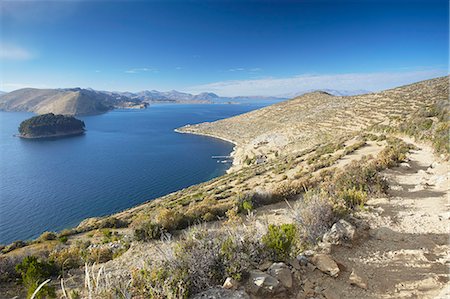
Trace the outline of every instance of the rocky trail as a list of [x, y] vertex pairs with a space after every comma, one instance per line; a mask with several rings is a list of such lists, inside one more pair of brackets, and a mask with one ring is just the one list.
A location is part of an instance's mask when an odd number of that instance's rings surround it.
[[[358, 229], [366, 233], [356, 239], [350, 247], [333, 245], [329, 253], [341, 270], [336, 279], [317, 270], [303, 272], [304, 285], [297, 298], [404, 298], [450, 298], [449, 278], [450, 252], [449, 240], [450, 222], [450, 205], [448, 199], [448, 162], [439, 162], [428, 146], [416, 144], [418, 150], [413, 150], [409, 156], [409, 161], [393, 169], [384, 171], [390, 186], [389, 197], [369, 200], [368, 209], [359, 214], [366, 224]], [[404, 141], [414, 143], [410, 139]]]

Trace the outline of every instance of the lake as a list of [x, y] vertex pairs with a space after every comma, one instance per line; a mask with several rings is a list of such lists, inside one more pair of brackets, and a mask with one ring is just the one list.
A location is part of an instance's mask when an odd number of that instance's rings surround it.
[[85, 122], [87, 130], [86, 135], [53, 140], [24, 140], [13, 136], [17, 131], [20, 122], [32, 116], [32, 113], [0, 112], [0, 243], [7, 244], [19, 239], [25, 240], [37, 237], [44, 231], [56, 231], [75, 226], [82, 220], [88, 217], [102, 216], [117, 212], [169, 193], [210, 179], [222, 175], [230, 165], [220, 163], [210, 157], [214, 155], [229, 155], [234, 145], [218, 139], [194, 135], [174, 133], [174, 129], [183, 125], [215, 120], [232, 116], [250, 111], [272, 103], [267, 101], [248, 104], [230, 105], [181, 105], [165, 104], [153, 105], [144, 110], [116, 110], [102, 115], [79, 117]]

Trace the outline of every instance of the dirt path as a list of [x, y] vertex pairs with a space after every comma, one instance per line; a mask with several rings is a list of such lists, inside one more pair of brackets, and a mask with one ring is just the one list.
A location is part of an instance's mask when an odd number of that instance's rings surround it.
[[[391, 186], [388, 198], [375, 199], [368, 202], [368, 211], [361, 213], [361, 217], [367, 220], [370, 226], [369, 236], [362, 239], [350, 249], [345, 247], [333, 248], [332, 257], [341, 264], [341, 272], [338, 278], [331, 278], [316, 270], [310, 273], [308, 279], [323, 292], [325, 288], [337, 298], [450, 298], [449, 280], [450, 252], [449, 240], [450, 224], [450, 205], [448, 199], [448, 162], [437, 162], [429, 146], [417, 145], [421, 147], [410, 154], [408, 163], [404, 163], [399, 167], [384, 172]], [[353, 270], [360, 273], [363, 279], [367, 281], [367, 290], [349, 284], [349, 276]]]

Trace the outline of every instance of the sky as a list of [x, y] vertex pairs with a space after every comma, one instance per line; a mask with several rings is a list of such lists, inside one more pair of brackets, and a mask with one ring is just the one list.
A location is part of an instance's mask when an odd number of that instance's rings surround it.
[[254, 95], [277, 96], [315, 89], [360, 90], [376, 91], [448, 74], [449, 54], [449, 5], [447, 0], [352, 0], [266, 1], [109, 1], [98, 0], [72, 1], [42, 1], [0, 0], [0, 90], [9, 91], [25, 87], [48, 88], [80, 87], [114, 91], [167, 90], [179, 90], [193, 93], [214, 92], [222, 96]]

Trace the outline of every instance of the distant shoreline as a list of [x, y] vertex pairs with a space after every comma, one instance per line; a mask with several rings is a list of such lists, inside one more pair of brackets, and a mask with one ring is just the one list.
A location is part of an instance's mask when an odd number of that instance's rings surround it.
[[29, 140], [38, 139], [49, 139], [62, 137], [66, 137], [82, 135], [84, 134], [86, 130], [77, 130], [79, 131], [75, 131], [66, 133], [60, 133], [49, 135], [45, 135], [31, 136], [19, 134], [13, 135], [16, 137], [18, 137], [24, 139], [31, 139]]

